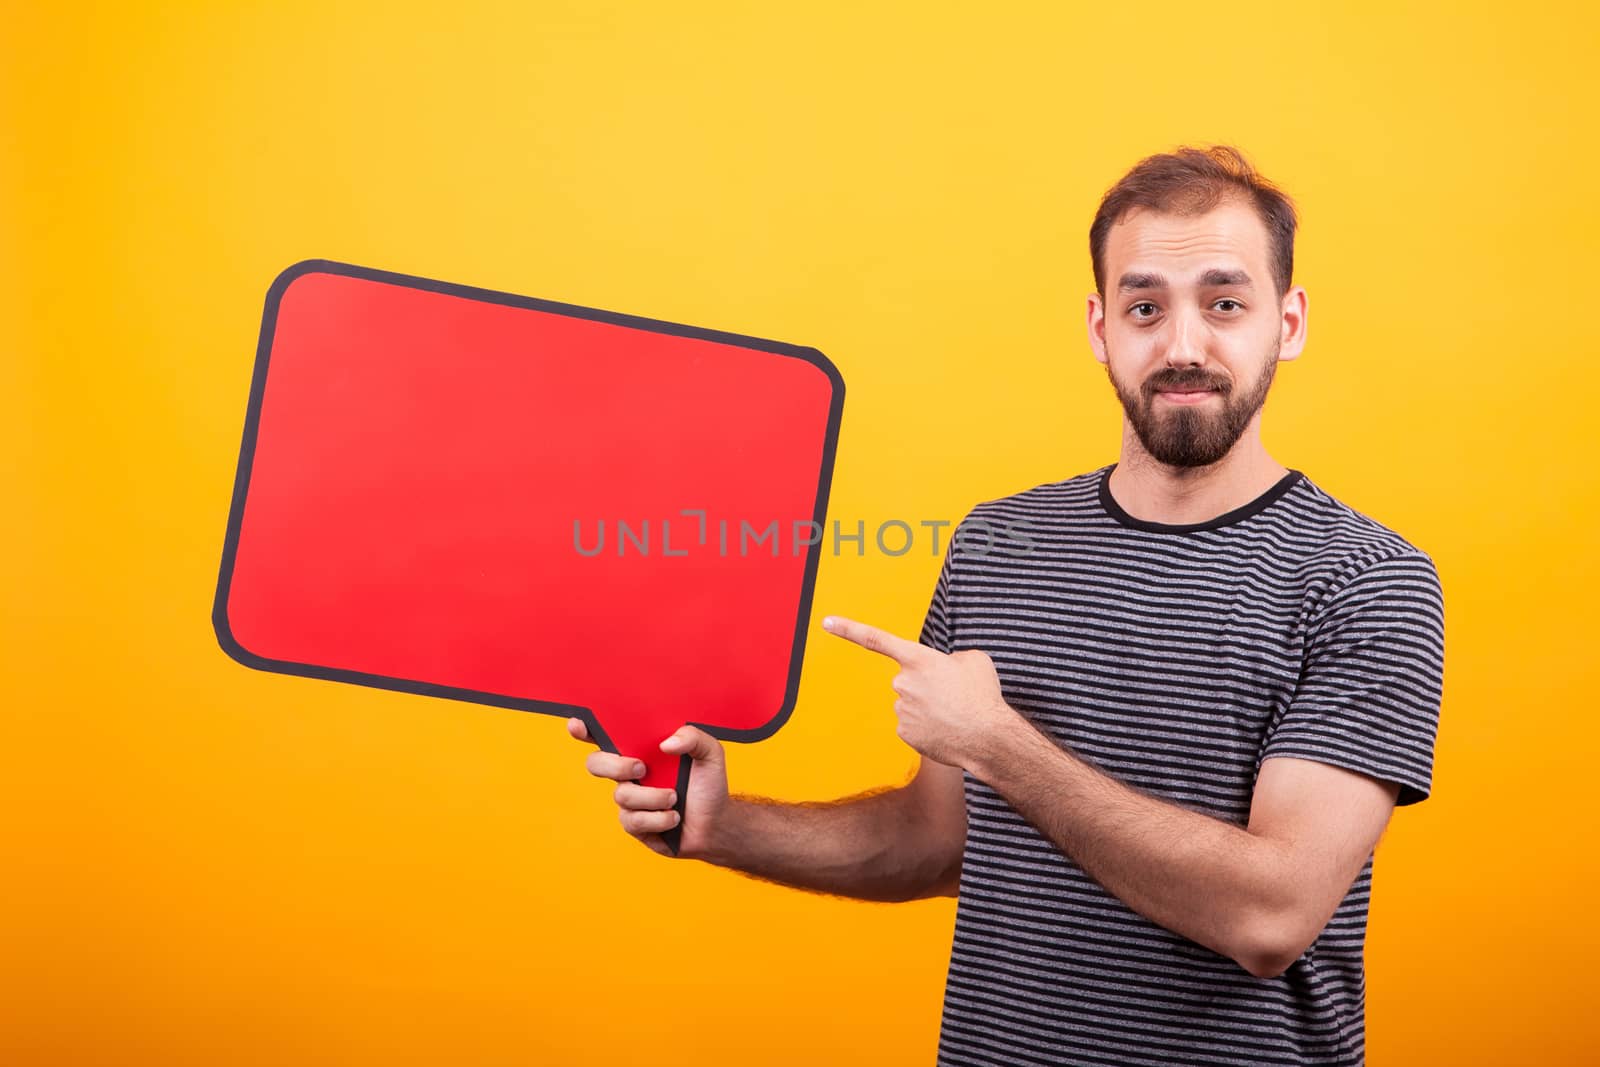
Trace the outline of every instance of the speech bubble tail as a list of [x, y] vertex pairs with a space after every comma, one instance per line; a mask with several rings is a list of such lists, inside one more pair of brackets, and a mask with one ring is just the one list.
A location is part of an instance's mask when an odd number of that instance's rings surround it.
[[680, 855], [681, 839], [686, 813], [686, 800], [688, 792], [690, 776], [693, 760], [685, 756], [679, 756], [673, 772], [675, 783], [676, 801], [673, 809], [678, 813], [678, 824], [670, 829], [662, 833], [662, 838], [674, 857]]
[[677, 825], [663, 832], [661, 836], [673, 855], [677, 856], [680, 851], [681, 837], [686, 815], [686, 801], [693, 760], [687, 756], [671, 756], [658, 750], [640, 757], [646, 766], [646, 774], [639, 780], [642, 785], [653, 788], [670, 788], [677, 794], [674, 809], [679, 817]]
[[683, 826], [686, 815], [686, 802], [693, 759], [687, 756], [664, 753], [659, 748], [660, 737], [650, 740], [632, 730], [621, 728], [609, 733], [600, 726], [600, 716], [590, 715], [583, 717], [592, 739], [604, 750], [639, 760], [647, 769], [637, 782], [648, 788], [673, 789], [677, 794], [674, 809], [679, 817], [678, 824], [660, 834], [674, 857], [679, 854]]

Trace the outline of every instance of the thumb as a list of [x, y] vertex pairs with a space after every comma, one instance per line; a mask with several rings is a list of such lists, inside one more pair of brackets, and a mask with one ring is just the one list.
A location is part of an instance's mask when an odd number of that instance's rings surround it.
[[702, 730], [686, 724], [661, 743], [660, 747], [663, 752], [674, 755], [687, 755], [693, 759], [719, 765], [723, 763], [723, 748], [718, 740]]

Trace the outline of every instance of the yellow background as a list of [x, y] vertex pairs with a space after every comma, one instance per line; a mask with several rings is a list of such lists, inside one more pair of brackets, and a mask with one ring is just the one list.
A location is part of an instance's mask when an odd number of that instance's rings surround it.
[[[820, 347], [849, 383], [830, 515], [848, 520], [959, 518], [972, 504], [1114, 460], [1121, 412], [1082, 336], [1087, 227], [1099, 193], [1139, 156], [1184, 142], [1235, 141], [1296, 197], [1304, 215], [1297, 277], [1312, 293], [1308, 353], [1280, 370], [1263, 429], [1273, 455], [1432, 553], [1446, 585], [1447, 680], [1433, 799], [1399, 812], [1379, 850], [1368, 948], [1371, 1063], [1581, 1063], [1594, 1055], [1594, 726], [1597, 484], [1593, 451], [1597, 18], [1587, 6], [1190, 4], [879, 6], [314, 3], [8, 7], [0, 40], [0, 583], [0, 1062], [23, 1065], [138, 1064], [931, 1063], [954, 902], [879, 907], [801, 894], [653, 855], [620, 833], [611, 799], [557, 719], [248, 671], [222, 655], [208, 624], [264, 293], [280, 268], [314, 256]], [[901, 781], [914, 759], [894, 735], [887, 665], [814, 632], [795, 715], [773, 740], [731, 751], [734, 788], [799, 800]], [[823, 558], [815, 604], [914, 635], [939, 562], [923, 555]]]

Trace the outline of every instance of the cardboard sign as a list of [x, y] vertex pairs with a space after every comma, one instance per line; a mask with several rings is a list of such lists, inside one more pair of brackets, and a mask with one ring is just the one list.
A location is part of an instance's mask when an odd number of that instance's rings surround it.
[[307, 260], [282, 272], [267, 298], [213, 617], [220, 645], [239, 662], [254, 668], [583, 719], [601, 747], [645, 762], [644, 785], [677, 788], [681, 815], [689, 761], [661, 754], [658, 743], [687, 722], [730, 742], [766, 738], [787, 719], [796, 697], [845, 388], [838, 371], [814, 349], [328, 262]]

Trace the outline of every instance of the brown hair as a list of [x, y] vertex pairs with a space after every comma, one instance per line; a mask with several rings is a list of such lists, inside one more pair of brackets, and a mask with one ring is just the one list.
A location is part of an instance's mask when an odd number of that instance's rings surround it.
[[1187, 215], [1208, 212], [1229, 196], [1240, 196], [1255, 207], [1270, 237], [1272, 268], [1280, 296], [1289, 289], [1292, 277], [1294, 236], [1297, 220], [1292, 200], [1256, 171], [1237, 148], [1221, 145], [1205, 148], [1181, 147], [1170, 153], [1152, 155], [1142, 160], [1105, 193], [1090, 229], [1090, 249], [1097, 292], [1105, 294], [1104, 253], [1110, 227], [1136, 208]]

